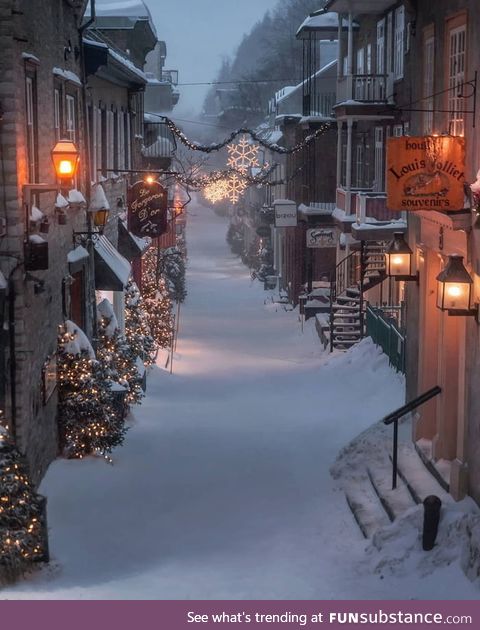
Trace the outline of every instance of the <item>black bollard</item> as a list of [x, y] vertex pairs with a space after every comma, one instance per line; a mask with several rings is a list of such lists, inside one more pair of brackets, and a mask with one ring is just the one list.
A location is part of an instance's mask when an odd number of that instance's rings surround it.
[[434, 546], [437, 535], [440, 516], [441, 502], [440, 498], [435, 495], [429, 495], [423, 500], [424, 510], [423, 537], [422, 544], [423, 542], [423, 550], [432, 550]]

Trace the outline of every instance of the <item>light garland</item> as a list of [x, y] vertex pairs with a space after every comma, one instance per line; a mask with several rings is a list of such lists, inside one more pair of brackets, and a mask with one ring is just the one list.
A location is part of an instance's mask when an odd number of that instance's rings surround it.
[[275, 143], [269, 143], [264, 140], [259, 133], [248, 128], [240, 128], [232, 132], [229, 136], [219, 143], [208, 145], [202, 145], [194, 141], [190, 141], [180, 128], [169, 117], [164, 117], [165, 122], [172, 134], [176, 136], [185, 146], [192, 150], [207, 153], [218, 151], [230, 144], [239, 135], [243, 134], [248, 135], [259, 144], [273, 152], [286, 155], [296, 153], [304, 149], [318, 137], [322, 135], [332, 128], [332, 122], [324, 122], [315, 132], [307, 136], [304, 140], [293, 147], [289, 148], [282, 147]]

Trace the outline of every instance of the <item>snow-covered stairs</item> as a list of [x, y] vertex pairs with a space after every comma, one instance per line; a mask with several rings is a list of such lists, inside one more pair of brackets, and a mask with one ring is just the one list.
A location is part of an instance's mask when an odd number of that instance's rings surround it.
[[352, 288], [347, 290], [345, 295], [337, 297], [336, 301], [332, 304], [331, 311], [332, 322], [331, 331], [333, 342], [333, 348], [344, 350], [359, 342], [363, 335], [361, 328], [360, 298], [358, 289]]
[[376, 531], [397, 519], [420, 503], [431, 493], [439, 496], [443, 504], [454, 501], [428, 469], [417, 452], [413, 443], [406, 440], [399, 442], [397, 488], [392, 490], [391, 428], [376, 424], [372, 429], [362, 434], [341, 452], [331, 472], [345, 494], [346, 501], [356, 522], [365, 538], [372, 538]]

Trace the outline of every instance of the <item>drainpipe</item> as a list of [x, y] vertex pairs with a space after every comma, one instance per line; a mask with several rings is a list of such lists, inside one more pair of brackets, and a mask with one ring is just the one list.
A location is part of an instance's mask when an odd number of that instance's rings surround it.
[[347, 99], [353, 98], [353, 36], [353, 16], [352, 12], [349, 12], [348, 17], [348, 37], [347, 60]]
[[17, 402], [16, 381], [17, 367], [15, 333], [15, 291], [13, 277], [12, 277], [15, 270], [11, 272], [9, 280], [9, 293], [8, 298], [9, 302], [8, 315], [9, 319], [8, 323], [10, 354], [10, 389], [11, 411], [11, 416], [10, 431], [14, 442], [16, 443], [17, 431], [17, 419], [16, 406]]
[[[89, 127], [87, 97], [87, 76], [84, 51], [83, 42], [83, 33], [96, 21], [96, 4], [95, 0], [90, 0], [90, 5], [91, 13], [89, 19], [79, 27], [80, 66], [82, 74], [83, 124], [84, 135], [85, 169], [85, 187], [87, 207], [86, 217], [87, 223], [87, 231], [91, 232], [91, 218], [88, 209], [91, 199], [91, 161], [89, 137]], [[86, 279], [88, 288], [94, 280], [94, 259], [93, 244], [90, 238], [87, 243], [87, 249], [89, 253], [89, 277]], [[89, 295], [87, 301], [90, 311], [91, 334], [94, 340], [97, 335], [97, 327], [95, 307], [95, 299], [91, 300]]]

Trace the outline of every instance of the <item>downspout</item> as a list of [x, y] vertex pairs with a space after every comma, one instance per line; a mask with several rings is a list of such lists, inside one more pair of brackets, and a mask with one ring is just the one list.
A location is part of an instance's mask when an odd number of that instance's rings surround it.
[[[85, 194], [88, 208], [91, 198], [91, 165], [90, 144], [89, 140], [90, 134], [88, 117], [87, 96], [87, 76], [83, 40], [83, 33], [96, 21], [96, 4], [95, 0], [90, 0], [90, 18], [78, 28], [79, 34], [80, 66], [81, 66], [82, 78], [83, 120], [84, 140], [85, 162]], [[87, 243], [87, 249], [89, 253], [89, 277], [87, 280], [90, 287], [94, 281], [94, 259], [93, 244], [90, 238]], [[90, 309], [91, 333], [94, 340], [97, 335], [97, 328], [95, 308], [95, 300], [92, 301], [89, 296], [87, 300]], [[91, 230], [91, 218], [88, 209], [86, 213], [87, 227], [89, 233]]]
[[14, 281], [12, 277], [15, 270], [10, 274], [9, 285], [9, 294], [8, 298], [9, 302], [8, 317], [9, 340], [10, 352], [10, 389], [11, 419], [10, 428], [11, 436], [16, 444], [17, 432], [17, 414], [16, 409], [17, 399], [16, 384], [17, 364], [16, 353], [15, 330], [15, 294]]

